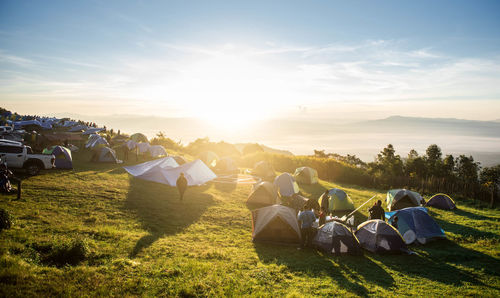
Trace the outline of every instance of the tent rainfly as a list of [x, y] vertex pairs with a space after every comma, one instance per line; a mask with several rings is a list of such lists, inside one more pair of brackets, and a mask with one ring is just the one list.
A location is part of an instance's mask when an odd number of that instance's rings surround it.
[[274, 184], [278, 189], [281, 196], [291, 196], [295, 194], [299, 193], [299, 188], [295, 180], [291, 174], [287, 173], [284, 173], [275, 178], [274, 183]]
[[410, 244], [416, 241], [421, 244], [425, 244], [432, 240], [442, 238], [446, 238], [445, 233], [428, 213], [426, 208], [422, 207], [410, 207], [391, 212], [386, 212], [385, 216], [388, 220], [388, 224], [392, 224], [396, 216], [398, 219], [398, 230], [402, 236], [406, 244]]
[[295, 178], [297, 182], [302, 183], [309, 184], [313, 184], [318, 183], [318, 174], [316, 170], [312, 168], [308, 167], [300, 167], [295, 170], [294, 177]]
[[301, 236], [296, 214], [294, 209], [280, 205], [273, 205], [257, 209], [252, 212], [252, 237], [254, 242], [267, 242], [289, 244], [300, 244]]
[[416, 192], [404, 189], [394, 189], [388, 191], [387, 194], [386, 201], [389, 211], [392, 211], [408, 207], [412, 207], [421, 206], [422, 198], [420, 194]]
[[168, 155], [165, 149], [162, 145], [151, 145], [148, 150], [151, 156], [152, 157], [154, 158], [162, 156], [166, 156]]
[[426, 202], [426, 206], [434, 207], [440, 209], [448, 210], [452, 210], [457, 208], [455, 203], [453, 199], [449, 196], [445, 194], [441, 193], [440, 193], [431, 197], [427, 203]]
[[189, 185], [200, 185], [210, 181], [218, 177], [200, 160], [196, 160], [179, 166], [172, 157], [166, 157], [161, 159], [144, 163], [134, 166], [124, 167], [125, 170], [135, 177], [146, 180], [166, 184], [171, 186], [175, 186], [180, 173], [184, 173]]

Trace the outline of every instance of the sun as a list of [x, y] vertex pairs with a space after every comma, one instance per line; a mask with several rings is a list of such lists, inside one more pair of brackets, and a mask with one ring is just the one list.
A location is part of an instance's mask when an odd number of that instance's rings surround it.
[[175, 97], [179, 99], [179, 104], [191, 115], [197, 118], [205, 120], [215, 126], [228, 130], [234, 130], [249, 126], [263, 119], [270, 117], [277, 101], [281, 98], [280, 82], [276, 70], [264, 64], [243, 55], [229, 54], [222, 54], [191, 63], [184, 68], [179, 79], [175, 85]]

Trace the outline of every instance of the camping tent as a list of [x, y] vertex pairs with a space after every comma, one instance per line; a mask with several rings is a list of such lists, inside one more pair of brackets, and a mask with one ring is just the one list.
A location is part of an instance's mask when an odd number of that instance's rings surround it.
[[233, 174], [238, 173], [238, 169], [234, 163], [233, 159], [230, 157], [223, 157], [217, 161], [216, 165], [214, 168], [215, 171], [219, 173], [228, 174]]
[[148, 150], [149, 150], [150, 156], [154, 158], [162, 156], [167, 156], [168, 154], [165, 149], [162, 145], [151, 145]]
[[138, 143], [137, 146], [136, 145], [139, 154], [143, 154], [149, 151], [150, 145], [149, 143]]
[[374, 253], [399, 253], [407, 251], [407, 247], [400, 233], [393, 227], [381, 219], [367, 221], [359, 225], [355, 234], [363, 248]]
[[52, 147], [44, 149], [42, 153], [45, 154], [54, 155], [55, 157], [55, 167], [61, 169], [71, 169], [73, 168], [72, 161], [72, 157], [70, 149], [67, 148], [62, 146], [52, 146]]
[[275, 187], [272, 183], [264, 181], [253, 185], [251, 192], [247, 200], [247, 204], [252, 205], [268, 206], [280, 203], [277, 191]]
[[447, 195], [442, 193], [440, 193], [431, 197], [427, 203], [426, 202], [426, 206], [435, 207], [435, 208], [449, 210], [456, 209], [456, 205], [453, 199]]
[[206, 152], [202, 152], [199, 156], [199, 159], [203, 161], [204, 163], [210, 167], [214, 167], [219, 159], [219, 157], [214, 152], [210, 151], [204, 151]]
[[177, 156], [173, 156], [173, 157], [178, 164], [180, 165], [184, 164], [188, 162], [184, 157], [176, 155]]
[[89, 135], [97, 133], [104, 130], [104, 128], [89, 128], [85, 130], [82, 134], [83, 135]]
[[271, 164], [269, 162], [265, 161], [258, 161], [254, 166], [254, 167], [252, 171], [252, 175], [261, 177], [262, 178], [273, 178], [276, 176], [275, 171]]
[[329, 190], [329, 196], [328, 202], [322, 202], [322, 195], [318, 200], [319, 205], [326, 208], [329, 212], [354, 210], [354, 204], [350, 197], [348, 196], [346, 192], [341, 189], [333, 188]]
[[104, 146], [105, 147], [101, 147], [98, 151], [97, 161], [102, 162], [108, 162], [121, 163], [122, 161], [117, 158], [115, 150], [112, 149], [108, 147]]
[[424, 244], [436, 238], [446, 238], [445, 233], [428, 213], [426, 208], [422, 207], [410, 207], [391, 212], [386, 212], [384, 216], [388, 219], [388, 223], [391, 225], [397, 215], [398, 219], [398, 231], [402, 236], [406, 244], [412, 244], [415, 240], [422, 244]]
[[175, 186], [180, 173], [184, 173], [189, 185], [201, 185], [218, 177], [200, 160], [196, 160], [192, 162], [179, 166], [172, 157], [165, 157], [165, 158], [140, 164], [135, 166], [124, 167], [126, 171], [135, 177], [142, 179], [156, 182], [166, 184], [171, 186]]
[[351, 232], [349, 228], [343, 224], [336, 221], [332, 221], [326, 223], [318, 229], [317, 233], [313, 240], [313, 245], [324, 252], [336, 254], [344, 253], [349, 254], [355, 254], [359, 253], [361, 249], [360, 244], [358, 240], [355, 235]]
[[79, 132], [83, 131], [87, 129], [87, 126], [83, 125], [77, 125], [75, 126], [74, 126], [67, 131], [70, 132]]
[[134, 133], [136, 134], [132, 134], [130, 137], [131, 140], [137, 143], [142, 142], [143, 142], [147, 143], [148, 141], [147, 137], [144, 134], [140, 133]]
[[300, 167], [295, 170], [294, 177], [295, 178], [297, 182], [302, 183], [309, 184], [313, 184], [318, 183], [318, 174], [316, 170], [312, 168], [308, 167]]
[[252, 237], [254, 242], [266, 242], [281, 243], [296, 244], [300, 243], [301, 236], [296, 214], [294, 209], [285, 206], [277, 205], [270, 206], [257, 209], [252, 212]]
[[126, 141], [123, 145], [124, 147], [125, 145], [128, 149], [129, 150], [135, 149], [137, 147], [137, 143], [136, 142], [132, 140], [130, 140]]
[[108, 142], [104, 138], [99, 135], [95, 134], [91, 134], [93, 135], [90, 135], [88, 140], [85, 146], [87, 148], [93, 148], [99, 145], [109, 146]]
[[389, 211], [397, 210], [408, 207], [415, 207], [421, 205], [422, 198], [419, 193], [404, 189], [394, 189], [388, 191], [386, 201]]
[[299, 193], [299, 188], [295, 180], [291, 174], [287, 173], [284, 173], [276, 177], [274, 181], [274, 185], [278, 188], [278, 190], [281, 196], [291, 196], [295, 194]]

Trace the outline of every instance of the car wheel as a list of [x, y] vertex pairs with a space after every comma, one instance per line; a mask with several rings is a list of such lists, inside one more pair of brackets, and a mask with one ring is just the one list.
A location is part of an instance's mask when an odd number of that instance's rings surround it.
[[29, 164], [26, 168], [27, 173], [32, 176], [36, 175], [40, 172], [40, 168], [37, 164], [33, 163], [34, 164]]

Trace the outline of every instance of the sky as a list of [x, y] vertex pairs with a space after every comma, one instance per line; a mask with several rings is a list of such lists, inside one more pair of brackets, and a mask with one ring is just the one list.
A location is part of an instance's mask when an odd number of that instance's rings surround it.
[[25, 114], [77, 113], [86, 115], [135, 114], [171, 117], [199, 117], [225, 125], [244, 125], [260, 119], [279, 117], [361, 119], [376, 119], [395, 115], [456, 118], [476, 120], [500, 119], [500, 2], [496, 1], [114, 1], [18, 1], [0, 0], [0, 106]]

